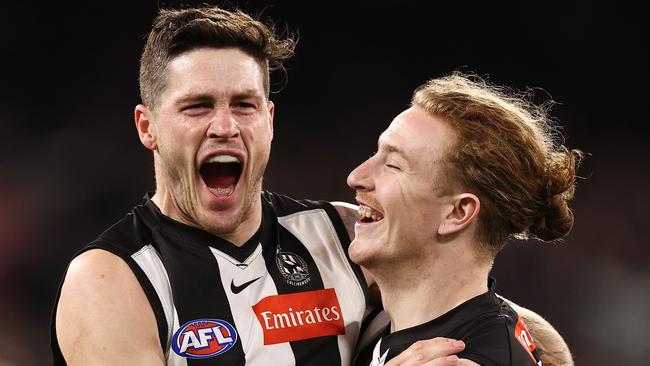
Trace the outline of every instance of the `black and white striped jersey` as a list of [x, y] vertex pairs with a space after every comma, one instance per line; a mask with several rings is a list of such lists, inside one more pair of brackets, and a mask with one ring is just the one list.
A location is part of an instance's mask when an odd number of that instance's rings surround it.
[[[367, 302], [367, 287], [359, 267], [349, 261], [347, 251], [350, 241], [342, 221], [334, 207], [325, 201], [296, 200], [270, 192], [263, 192], [262, 197], [263, 215], [261, 227], [249, 241], [239, 247], [204, 231], [181, 224], [163, 215], [149, 198], [83, 250], [100, 248], [119, 256], [130, 266], [145, 292], [156, 316], [160, 339], [168, 365], [350, 365]], [[55, 312], [52, 319], [52, 347], [55, 365], [65, 365], [55, 336]]]

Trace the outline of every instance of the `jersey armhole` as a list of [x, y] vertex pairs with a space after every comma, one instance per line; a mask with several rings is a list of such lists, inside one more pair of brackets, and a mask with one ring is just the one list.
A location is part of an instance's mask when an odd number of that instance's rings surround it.
[[97, 241], [92, 243], [80, 251], [77, 256], [88, 250], [97, 249], [105, 250], [119, 257], [125, 261], [136, 277], [146, 296], [152, 308], [156, 320], [161, 348], [164, 355], [167, 355], [166, 346], [168, 343], [168, 324], [162, 304], [153, 285], [144, 272], [131, 256], [123, 250], [109, 242], [103, 241]]

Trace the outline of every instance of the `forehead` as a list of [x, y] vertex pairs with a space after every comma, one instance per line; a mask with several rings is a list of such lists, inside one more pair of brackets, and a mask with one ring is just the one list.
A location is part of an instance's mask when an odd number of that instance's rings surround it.
[[231, 93], [252, 92], [257, 94], [264, 95], [264, 74], [261, 66], [256, 60], [239, 49], [231, 48], [220, 49], [214, 48], [200, 48], [185, 52], [175, 57], [167, 64], [166, 71], [167, 85], [163, 95], [181, 96], [190, 93], [212, 94], [217, 93]]
[[453, 132], [449, 124], [439, 117], [431, 115], [419, 106], [414, 106], [399, 114], [392, 122], [388, 128], [382, 133], [379, 140], [380, 148], [383, 146], [391, 150], [395, 149], [400, 150], [409, 157], [417, 161], [422, 160], [423, 157], [435, 157], [442, 153], [447, 146], [451, 145], [453, 138]]

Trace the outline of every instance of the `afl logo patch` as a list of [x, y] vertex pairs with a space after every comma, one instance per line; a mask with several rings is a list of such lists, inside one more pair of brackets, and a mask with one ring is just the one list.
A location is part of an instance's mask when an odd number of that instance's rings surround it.
[[233, 347], [237, 340], [237, 333], [234, 327], [229, 323], [225, 321], [217, 319], [198, 319], [186, 323], [177, 330], [173, 336], [172, 341], [172, 347], [174, 352], [183, 357], [194, 359], [210, 358], [224, 353]]
[[282, 275], [288, 283], [294, 286], [302, 286], [309, 282], [310, 280], [307, 264], [303, 258], [296, 254], [288, 252], [280, 251], [276, 253], [276, 263], [279, 270]]

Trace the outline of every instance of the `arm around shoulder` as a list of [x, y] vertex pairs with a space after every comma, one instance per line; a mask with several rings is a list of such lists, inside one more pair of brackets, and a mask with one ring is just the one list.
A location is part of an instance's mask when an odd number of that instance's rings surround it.
[[127, 264], [120, 257], [100, 249], [94, 249], [83, 253], [74, 259], [69, 266], [63, 285], [56, 313], [56, 332], [59, 345], [68, 365], [114, 365], [118, 364], [141, 365], [164, 365], [164, 358], [153, 311], [140, 284]]

